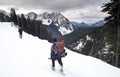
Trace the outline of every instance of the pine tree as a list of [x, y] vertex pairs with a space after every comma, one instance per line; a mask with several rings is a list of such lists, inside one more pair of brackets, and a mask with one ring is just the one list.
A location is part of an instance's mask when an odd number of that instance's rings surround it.
[[107, 21], [106, 26], [108, 32], [107, 33], [107, 38], [106, 38], [108, 42], [109, 45], [110, 43], [111, 47], [109, 48], [110, 50], [108, 51], [114, 51], [115, 55], [114, 53], [115, 59], [115, 65], [118, 66], [120, 65], [120, 59], [119, 61], [120, 55], [120, 0], [109, 0], [111, 1], [107, 3], [103, 6], [103, 10], [101, 11], [106, 12], [110, 15], [104, 19]]
[[28, 31], [27, 21], [24, 15], [25, 14], [21, 14], [21, 22], [20, 20], [21, 24], [21, 28], [22, 27], [24, 31]]
[[2, 13], [0, 13], [0, 22], [4, 22], [4, 14]]
[[18, 25], [18, 22], [16, 13], [14, 8], [11, 8], [10, 17], [11, 22], [14, 22], [15, 25]]
[[21, 18], [22, 17], [18, 16], [18, 26], [21, 27], [22, 27], [21, 22]]

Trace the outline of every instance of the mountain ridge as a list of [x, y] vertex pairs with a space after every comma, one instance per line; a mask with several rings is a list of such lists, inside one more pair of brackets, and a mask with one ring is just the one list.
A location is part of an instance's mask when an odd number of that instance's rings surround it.
[[[30, 19], [37, 20], [41, 20], [43, 24], [45, 24], [49, 26], [52, 24], [57, 25], [55, 26], [59, 26], [57, 28], [61, 33], [63, 35], [67, 34], [73, 31], [74, 29], [72, 25], [69, 20], [60, 13], [48, 13], [46, 12], [42, 14], [37, 14], [33, 12], [28, 13], [27, 15]], [[63, 27], [65, 28], [64, 32], [62, 28]]]
[[81, 27], [83, 28], [92, 27], [99, 27], [104, 26], [105, 22], [104, 20], [99, 20], [101, 21], [98, 21], [92, 24], [88, 24], [84, 22], [71, 22], [77, 30], [79, 28]]

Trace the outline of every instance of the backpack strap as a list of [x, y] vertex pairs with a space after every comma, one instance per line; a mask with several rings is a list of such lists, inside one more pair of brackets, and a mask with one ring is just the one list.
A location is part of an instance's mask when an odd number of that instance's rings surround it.
[[57, 43], [56, 42], [54, 43], [53, 44], [51, 48], [51, 51], [55, 53], [56, 55], [58, 50], [57, 49]]

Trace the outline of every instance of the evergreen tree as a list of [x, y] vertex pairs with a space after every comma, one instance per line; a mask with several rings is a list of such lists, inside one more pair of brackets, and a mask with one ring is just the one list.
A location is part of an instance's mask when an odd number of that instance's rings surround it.
[[21, 23], [22, 25], [21, 21], [21, 18], [22, 17], [18, 16], [18, 26], [21, 27], [22, 27]]
[[115, 64], [113, 65], [120, 66], [120, 0], [109, 0], [111, 1], [107, 3], [103, 6], [103, 10], [101, 11], [106, 12], [110, 15], [104, 19], [107, 21], [107, 22], [105, 26], [107, 31], [107, 33], [105, 34], [107, 34], [106, 38], [108, 43], [110, 46], [109, 51], [115, 51], [113, 53], [115, 54], [113, 54], [115, 61], [114, 59]]
[[14, 22], [15, 25], [18, 25], [18, 22], [16, 13], [14, 8], [11, 8], [10, 16], [10, 20], [13, 22]]
[[21, 26], [23, 29], [23, 30], [27, 32], [28, 30], [27, 21], [24, 15], [25, 14], [21, 14], [21, 19], [20, 23], [21, 21]]
[[4, 14], [2, 13], [0, 13], [0, 22], [4, 22]]
[[47, 39], [48, 37], [48, 32], [47, 28], [43, 27], [45, 26], [44, 25], [40, 26], [40, 38], [43, 39]]

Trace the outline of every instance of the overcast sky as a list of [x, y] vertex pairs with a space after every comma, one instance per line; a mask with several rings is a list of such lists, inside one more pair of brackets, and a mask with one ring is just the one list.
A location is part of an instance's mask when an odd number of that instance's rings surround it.
[[0, 9], [6, 8], [6, 6], [8, 10], [10, 8], [9, 6], [15, 7], [18, 12], [25, 12], [26, 10], [28, 11], [33, 10], [38, 12], [39, 11], [44, 12], [42, 11], [55, 12], [60, 12], [65, 16], [72, 21], [77, 21], [82, 22], [82, 21], [90, 23], [98, 21], [104, 18], [107, 14], [105, 13], [100, 12], [101, 8], [101, 7], [103, 4], [108, 2], [110, 0], [0, 0]]

